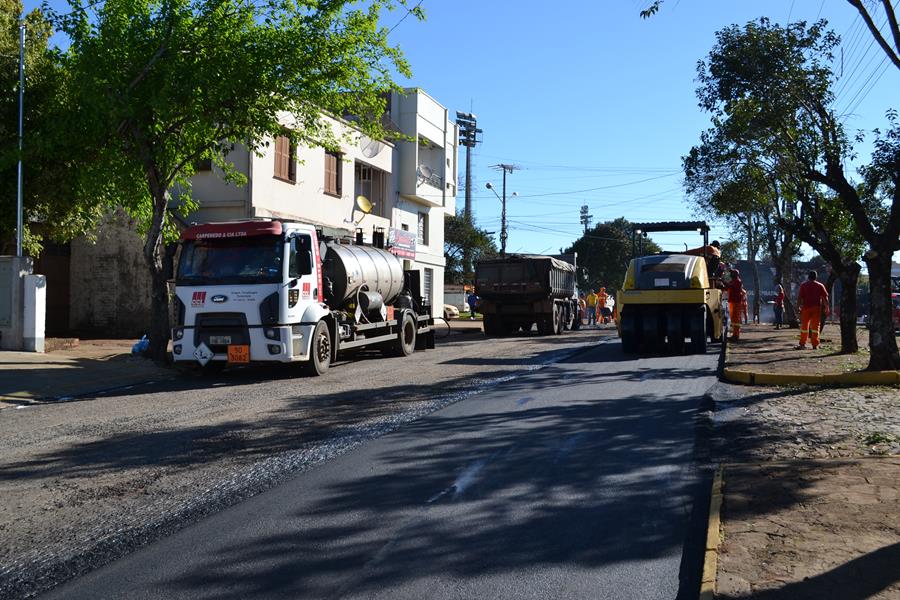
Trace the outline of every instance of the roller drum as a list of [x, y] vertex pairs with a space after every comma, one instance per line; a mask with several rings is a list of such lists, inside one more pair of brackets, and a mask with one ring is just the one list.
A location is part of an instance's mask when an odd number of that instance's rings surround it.
[[333, 303], [340, 305], [354, 297], [361, 286], [365, 285], [368, 291], [377, 293], [384, 299], [384, 303], [390, 305], [403, 291], [404, 277], [401, 261], [390, 252], [369, 246], [355, 246], [332, 243], [328, 243], [323, 265], [325, 274], [332, 282]]

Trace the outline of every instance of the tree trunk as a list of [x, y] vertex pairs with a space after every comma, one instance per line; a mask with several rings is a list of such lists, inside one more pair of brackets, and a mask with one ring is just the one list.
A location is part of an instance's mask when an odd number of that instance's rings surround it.
[[892, 319], [891, 284], [890, 272], [892, 253], [874, 250], [868, 250], [864, 257], [869, 273], [870, 305], [870, 329], [869, 333], [870, 361], [867, 370], [900, 370], [900, 354], [898, 350]]
[[799, 328], [800, 325], [798, 315], [793, 303], [792, 276], [792, 262], [790, 256], [781, 256], [780, 259], [781, 284], [785, 290], [784, 311], [784, 322], [791, 328]]
[[152, 220], [144, 247], [144, 257], [147, 263], [151, 277], [151, 312], [148, 353], [154, 362], [162, 366], [168, 363], [168, 342], [170, 336], [168, 278], [169, 272], [165, 264], [166, 255], [163, 240], [163, 225], [168, 202], [168, 192], [163, 188], [155, 188], [151, 185], [154, 200]]
[[858, 352], [857, 329], [856, 321], [857, 313], [857, 293], [858, 279], [861, 268], [858, 263], [852, 263], [837, 274], [841, 284], [839, 324], [840, 322], [841, 348], [841, 353], [848, 354]]

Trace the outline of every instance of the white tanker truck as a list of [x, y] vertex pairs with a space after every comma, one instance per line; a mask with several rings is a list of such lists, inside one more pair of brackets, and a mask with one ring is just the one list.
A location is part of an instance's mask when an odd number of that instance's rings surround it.
[[322, 375], [342, 350], [375, 346], [389, 354], [407, 356], [417, 349], [434, 348], [434, 335], [431, 309], [421, 297], [419, 271], [404, 271], [397, 257], [380, 247], [323, 241], [313, 225], [272, 220], [260, 220], [193, 225], [182, 233], [180, 257], [176, 273], [172, 341], [173, 357], [176, 367], [202, 366], [208, 369], [233, 364], [301, 362], [310, 374]]

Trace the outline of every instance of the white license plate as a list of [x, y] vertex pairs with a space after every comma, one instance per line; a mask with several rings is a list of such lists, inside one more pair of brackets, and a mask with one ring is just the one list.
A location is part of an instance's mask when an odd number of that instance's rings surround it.
[[670, 283], [670, 282], [669, 278], [655, 278], [654, 281], [654, 286], [657, 287], [669, 287]]
[[228, 345], [232, 343], [232, 339], [231, 336], [210, 336], [209, 340], [210, 344], [217, 345]]

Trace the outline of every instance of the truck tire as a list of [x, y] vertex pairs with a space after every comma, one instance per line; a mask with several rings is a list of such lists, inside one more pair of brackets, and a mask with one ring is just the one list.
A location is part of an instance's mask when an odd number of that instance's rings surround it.
[[483, 330], [485, 335], [490, 336], [500, 335], [500, 319], [495, 315], [483, 315]]
[[408, 356], [414, 353], [416, 345], [417, 329], [416, 319], [408, 312], [404, 314], [398, 333], [398, 337], [393, 346], [394, 354], [398, 356]]
[[310, 346], [310, 356], [308, 361], [304, 365], [304, 370], [308, 375], [317, 376], [323, 375], [327, 371], [330, 366], [332, 349], [332, 342], [330, 333], [327, 324], [323, 321], [319, 321], [316, 325], [314, 329]]
[[539, 335], [543, 336], [547, 335], [551, 335], [554, 331], [555, 326], [552, 315], [542, 316], [537, 322], [538, 330]]

